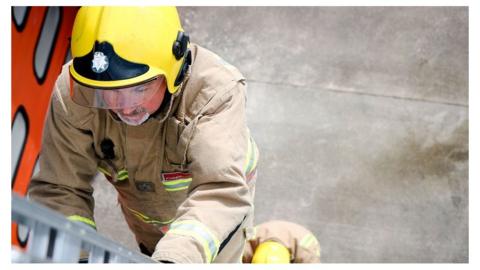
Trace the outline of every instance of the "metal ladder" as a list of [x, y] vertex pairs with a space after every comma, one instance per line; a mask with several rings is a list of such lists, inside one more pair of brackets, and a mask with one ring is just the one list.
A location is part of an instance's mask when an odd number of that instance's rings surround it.
[[59, 263], [75, 263], [79, 262], [82, 252], [88, 255], [88, 263], [155, 263], [152, 259], [138, 252], [130, 250], [99, 234], [87, 225], [79, 222], [74, 222], [67, 219], [62, 215], [50, 209], [12, 193], [12, 222], [16, 222], [20, 226], [26, 226], [29, 230], [28, 242], [25, 250], [12, 246], [12, 263], [30, 263], [34, 262]]

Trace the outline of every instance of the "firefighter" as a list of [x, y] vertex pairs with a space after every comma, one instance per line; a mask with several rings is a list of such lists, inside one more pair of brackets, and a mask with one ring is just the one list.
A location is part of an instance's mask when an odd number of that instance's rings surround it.
[[60, 212], [72, 220], [86, 223], [95, 229], [93, 190], [90, 182], [99, 171], [118, 191], [118, 200], [129, 227], [134, 234], [141, 251], [159, 262], [188, 263], [241, 262], [245, 241], [245, 230], [252, 226], [254, 192], [258, 151], [246, 125], [246, 80], [239, 71], [208, 50], [189, 41], [189, 36], [183, 31], [176, 7], [81, 7], [78, 12], [73, 27], [71, 42], [72, 60], [64, 66], [55, 84], [44, 129], [39, 172], [33, 176], [29, 189], [30, 198]]
[[320, 263], [320, 246], [318, 241], [314, 235], [307, 229], [300, 225], [290, 222], [278, 220], [268, 221], [253, 228], [253, 230], [247, 230], [247, 244], [244, 251], [243, 260], [244, 263], [261, 263], [265, 264], [280, 263]]

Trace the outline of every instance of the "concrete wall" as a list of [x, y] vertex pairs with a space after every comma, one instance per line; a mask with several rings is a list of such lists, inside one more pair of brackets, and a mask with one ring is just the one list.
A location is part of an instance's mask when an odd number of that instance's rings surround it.
[[[214, 51], [243, 72], [248, 82], [248, 122], [260, 150], [259, 173], [256, 197], [256, 223], [274, 219], [284, 219], [302, 224], [314, 232], [322, 245], [322, 262], [468, 262], [468, 9], [460, 7], [406, 7], [398, 8], [360, 7], [180, 7], [179, 11], [186, 31], [190, 33], [192, 41]], [[116, 194], [102, 181], [96, 181], [97, 221], [102, 232], [133, 247], [133, 237], [125, 229], [114, 205]]]

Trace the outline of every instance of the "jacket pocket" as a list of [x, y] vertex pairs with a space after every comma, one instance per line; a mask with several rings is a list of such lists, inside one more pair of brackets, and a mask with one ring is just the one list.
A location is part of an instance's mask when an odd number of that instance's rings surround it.
[[173, 201], [176, 207], [185, 201], [188, 195], [188, 191], [192, 181], [192, 174], [188, 172], [162, 172], [162, 185], [164, 189], [167, 193], [171, 201]]
[[162, 173], [162, 182], [163, 186], [167, 192], [173, 192], [180, 191], [188, 189], [188, 188], [192, 181], [192, 176], [190, 173], [178, 172], [171, 172], [169, 173]]
[[179, 149], [179, 139], [185, 128], [185, 124], [181, 121], [175, 118], [176, 117], [172, 117], [167, 120], [166, 124], [165, 147], [165, 158], [168, 163], [174, 165], [181, 165], [183, 162], [183, 153], [185, 149]]
[[182, 171], [186, 169], [187, 162], [187, 152], [190, 141], [192, 138], [200, 115], [196, 117], [191, 121], [187, 123], [174, 117], [172, 117], [167, 120], [166, 127], [167, 128], [165, 137], [165, 159], [168, 164], [171, 168], [165, 168], [166, 171], [171, 171], [178, 170]]

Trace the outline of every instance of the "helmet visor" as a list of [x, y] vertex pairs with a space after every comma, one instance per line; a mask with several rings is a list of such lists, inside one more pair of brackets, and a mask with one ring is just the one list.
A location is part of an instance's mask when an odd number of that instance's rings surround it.
[[111, 88], [105, 89], [92, 87], [83, 85], [73, 80], [72, 85], [72, 100], [76, 103], [82, 106], [99, 108], [104, 109], [122, 109], [136, 107], [148, 101], [157, 93], [161, 90], [162, 85], [164, 85], [164, 76], [160, 76], [146, 82], [132, 86], [121, 88]]

